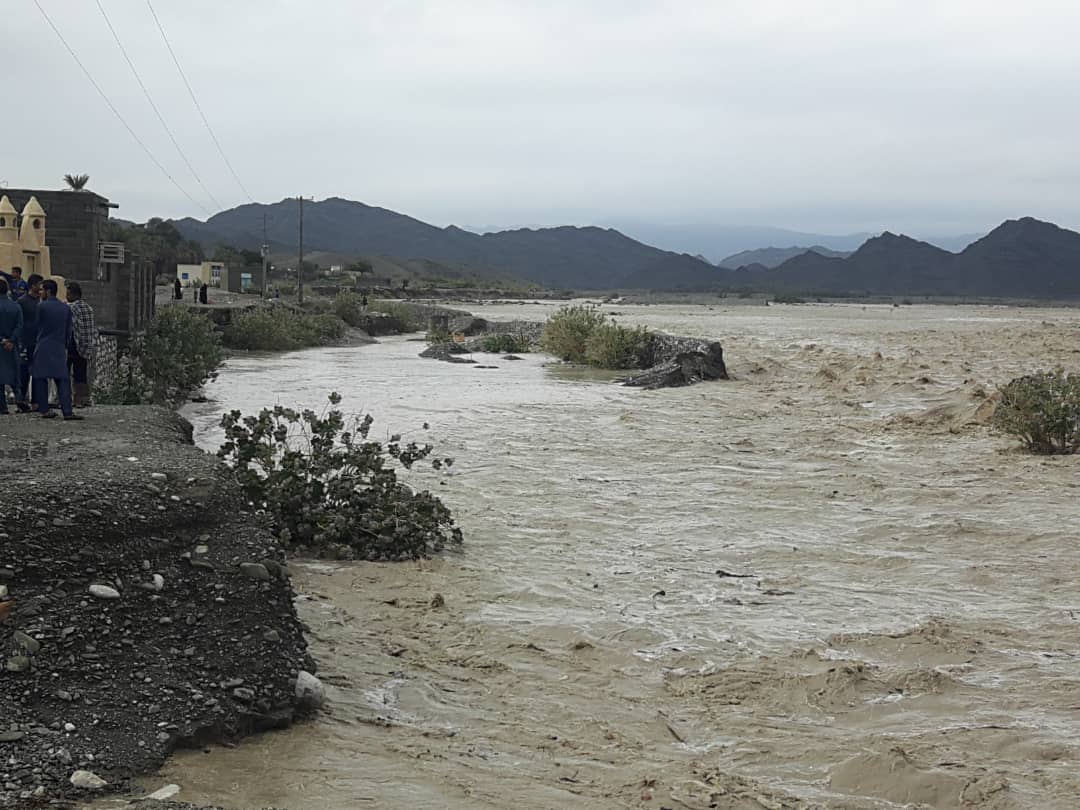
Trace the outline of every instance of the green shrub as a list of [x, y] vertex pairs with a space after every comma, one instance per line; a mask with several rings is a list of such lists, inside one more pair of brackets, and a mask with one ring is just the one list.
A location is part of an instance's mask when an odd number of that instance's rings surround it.
[[182, 306], [161, 307], [150, 322], [144, 335], [132, 341], [128, 355], [118, 364], [117, 372], [94, 391], [95, 400], [103, 404], [128, 404], [151, 403], [174, 404], [180, 402], [210, 379], [225, 360], [221, 341], [209, 319]]
[[586, 345], [589, 338], [595, 331], [607, 322], [606, 318], [596, 307], [587, 305], [567, 305], [562, 307], [548, 319], [541, 340], [542, 347], [548, 352], [566, 361], [581, 363], [586, 363]]
[[224, 331], [224, 345], [233, 349], [264, 351], [285, 351], [327, 345], [343, 337], [346, 330], [346, 324], [334, 314], [312, 314], [281, 306], [263, 307], [236, 313], [231, 323]]
[[541, 341], [542, 347], [547, 351], [565, 360], [608, 369], [640, 368], [647, 364], [647, 358], [651, 336], [644, 327], [624, 327], [609, 320], [593, 305], [569, 305], [563, 307], [548, 319]]
[[493, 334], [483, 338], [481, 344], [481, 350], [485, 352], [504, 354], [519, 354], [528, 353], [531, 349], [531, 345], [528, 340], [521, 336], [510, 334]]
[[1080, 449], [1080, 375], [1066, 373], [1061, 369], [1048, 372], [1040, 372], [1015, 379], [1000, 389], [1001, 399], [992, 416], [992, 426], [1005, 433], [1017, 437], [1028, 450], [1042, 454], [1071, 454]]
[[338, 293], [333, 302], [333, 314], [350, 326], [359, 328], [363, 317], [362, 296], [352, 291], [347, 290]]
[[631, 328], [608, 322], [601, 325], [587, 338], [585, 349], [585, 362], [590, 365], [608, 369], [622, 369], [641, 368], [645, 363], [645, 357], [650, 340], [648, 331], [643, 327]]
[[369, 310], [386, 314], [394, 317], [403, 325], [404, 331], [413, 332], [423, 331], [425, 325], [420, 321], [415, 307], [401, 302], [382, 300], [374, 300], [369, 303]]
[[449, 330], [441, 327], [437, 327], [428, 331], [425, 336], [425, 341], [430, 344], [452, 343], [453, 337]]
[[453, 459], [431, 458], [432, 445], [402, 444], [400, 436], [392, 436], [386, 445], [369, 439], [372, 417], [347, 419], [336, 407], [342, 399], [335, 393], [328, 398], [332, 408], [320, 415], [310, 410], [299, 412], [278, 406], [248, 417], [234, 410], [222, 418], [226, 439], [217, 454], [233, 465], [238, 480], [248, 496], [266, 510], [284, 542], [315, 547], [332, 556], [373, 560], [417, 559], [462, 543], [462, 535], [446, 505], [428, 491], [418, 492], [398, 480], [396, 468], [410, 469], [416, 462], [428, 460], [435, 470], [450, 466]]

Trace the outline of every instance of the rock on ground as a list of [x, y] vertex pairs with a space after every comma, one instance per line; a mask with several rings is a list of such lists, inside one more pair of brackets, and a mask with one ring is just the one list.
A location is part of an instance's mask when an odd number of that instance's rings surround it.
[[644, 371], [621, 379], [623, 385], [653, 389], [690, 385], [696, 382], [729, 378], [723, 356], [722, 345], [716, 341], [675, 336], [658, 333], [653, 336], [648, 367]]
[[[0, 446], [26, 488], [6, 495], [0, 519], [0, 582], [8, 588], [7, 617], [0, 620], [0, 770], [0, 808], [71, 798], [86, 793], [69, 781], [74, 771], [88, 770], [108, 783], [108, 790], [123, 789], [131, 776], [155, 771], [173, 748], [229, 739], [290, 723], [297, 713], [295, 682], [299, 671], [314, 671], [293, 605], [293, 592], [281, 565], [284, 551], [248, 508], [219, 460], [190, 445], [190, 427], [168, 410], [142, 407], [94, 407], [83, 422], [43, 421], [33, 416], [0, 416]], [[278, 574], [254, 579], [241, 572], [247, 562]], [[118, 597], [104, 600], [90, 594], [90, 585], [102, 585]]]

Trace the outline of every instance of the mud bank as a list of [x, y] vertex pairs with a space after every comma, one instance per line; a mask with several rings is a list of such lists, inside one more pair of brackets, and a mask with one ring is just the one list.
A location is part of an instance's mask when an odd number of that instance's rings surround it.
[[10, 469], [19, 470], [24, 497], [7, 497], [0, 511], [0, 590], [5, 589], [9, 615], [0, 619], [0, 807], [17, 807], [123, 789], [132, 776], [153, 772], [175, 748], [231, 740], [259, 730], [287, 726], [297, 715], [295, 681], [300, 670], [314, 671], [295, 611], [283, 551], [252, 515], [216, 459], [191, 445], [191, 426], [166, 409], [98, 407], [81, 423], [48, 422], [29, 416], [0, 416], [0, 448]]

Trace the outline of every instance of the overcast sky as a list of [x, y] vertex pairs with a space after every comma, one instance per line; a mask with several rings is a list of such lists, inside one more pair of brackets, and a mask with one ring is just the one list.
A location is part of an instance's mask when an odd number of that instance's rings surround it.
[[[890, 229], [924, 234], [980, 231], [1011, 217], [1030, 215], [1080, 227], [1080, 2], [978, 0], [731, 0], [652, 2], [641, 0], [440, 0], [152, 0], [226, 156], [255, 200], [270, 202], [292, 195], [341, 196], [400, 211], [440, 225], [590, 224], [627, 218], [662, 223], [760, 224], [836, 233]], [[0, 181], [12, 187], [58, 187], [65, 172], [89, 172], [91, 188], [119, 203], [118, 217], [208, 216], [157, 169], [97, 94], [32, 2], [9, 3], [3, 13], [5, 112], [0, 145]], [[100, 0], [159, 108], [210, 193], [225, 208], [248, 201], [219, 157], [163, 44], [145, 0]], [[182, 187], [206, 209], [217, 210], [182, 161], [133, 78], [94, 0], [38, 0], [129, 124]]]

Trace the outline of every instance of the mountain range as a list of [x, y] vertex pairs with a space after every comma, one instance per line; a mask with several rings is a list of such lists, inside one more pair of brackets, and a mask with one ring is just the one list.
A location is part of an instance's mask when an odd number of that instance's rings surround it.
[[817, 244], [810, 247], [796, 246], [783, 248], [773, 247], [762, 248], [741, 251], [726, 257], [717, 262], [718, 266], [729, 269], [735, 269], [751, 265], [759, 265], [769, 268], [774, 268], [786, 261], [809, 251], [826, 257], [845, 258], [853, 251], [835, 251]]
[[[418, 259], [453, 267], [456, 271], [493, 279], [513, 276], [550, 287], [582, 290], [641, 289], [679, 291], [753, 291], [815, 295], [949, 295], [1040, 298], [1080, 298], [1080, 234], [1031, 218], [1009, 220], [956, 254], [926, 242], [887, 232], [862, 241], [849, 255], [821, 247], [802, 250], [781, 248], [744, 256], [751, 260], [736, 269], [717, 267], [700, 257], [662, 249], [637, 241], [612, 228], [586, 227], [527, 228], [479, 234], [453, 226], [441, 228], [389, 210], [339, 198], [304, 204], [304, 243], [309, 250], [344, 256], [391, 258], [418, 266]], [[291, 254], [297, 242], [297, 200], [287, 199], [275, 204], [248, 204], [219, 213], [205, 222], [187, 218], [174, 223], [183, 236], [210, 246], [224, 244], [256, 250], [266, 240], [274, 251]], [[733, 255], [724, 264], [741, 260]]]

